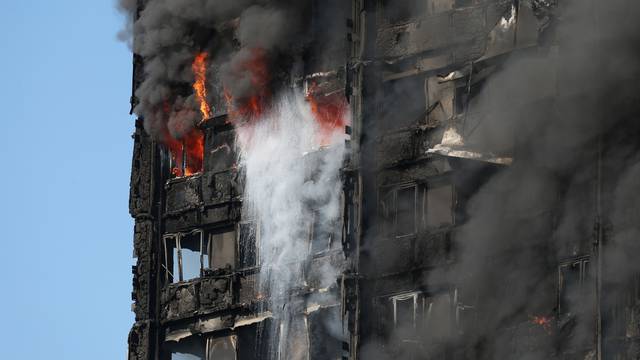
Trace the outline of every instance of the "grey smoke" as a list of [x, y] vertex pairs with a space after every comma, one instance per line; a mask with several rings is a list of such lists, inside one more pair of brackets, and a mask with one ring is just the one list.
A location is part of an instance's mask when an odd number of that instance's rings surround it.
[[[556, 317], [556, 299], [558, 262], [572, 255], [588, 254], [595, 238], [598, 140], [623, 126], [634, 130], [637, 113], [625, 114], [629, 109], [637, 109], [637, 85], [640, 79], [640, 24], [636, 20], [640, 14], [640, 4], [633, 1], [616, 0], [606, 2], [570, 1], [551, 6], [552, 1], [519, 1], [526, 6], [531, 6], [544, 32], [539, 49], [513, 53], [487, 81], [478, 95], [469, 105], [469, 112], [489, 114], [467, 138], [466, 145], [475, 150], [497, 154], [514, 153], [514, 165], [497, 170], [466, 202], [466, 220], [455, 233], [456, 263], [449, 267], [432, 270], [422, 286], [428, 289], [437, 288], [439, 284], [455, 284], [472, 296], [463, 299], [464, 303], [479, 306], [478, 331], [449, 337], [441, 345], [450, 346], [474, 359], [514, 359], [512, 337], [516, 329], [513, 324], [526, 324], [531, 316]], [[607, 242], [604, 260], [606, 264], [603, 280], [612, 283], [625, 284], [640, 269], [633, 257], [640, 251], [637, 241], [640, 230], [637, 220], [640, 202], [636, 193], [640, 185], [638, 130], [609, 143], [610, 147], [602, 149], [606, 183], [603, 198], [615, 199], [605, 205], [604, 221], [605, 234], [615, 234]], [[568, 319], [561, 319], [558, 333], [548, 337], [536, 353], [528, 353], [526, 359], [548, 359], [559, 351], [591, 338], [595, 324], [579, 315], [589, 309], [589, 299], [585, 297]], [[384, 345], [372, 342], [363, 346], [361, 356], [368, 359], [384, 359], [403, 355], [385, 353]], [[411, 4], [397, 2], [391, 9], [391, 16], [410, 17], [414, 9]], [[401, 336], [403, 329], [395, 329], [388, 337]], [[430, 333], [419, 333], [418, 338], [429, 339]], [[389, 261], [403, 261], [389, 253]], [[576, 243], [586, 244], [587, 248], [573, 248]], [[460, 338], [467, 347], [460, 347]]]
[[[201, 51], [209, 51], [208, 85], [210, 89], [207, 99], [217, 114], [223, 113], [226, 104], [221, 94], [222, 82], [234, 98], [243, 99], [254, 94], [255, 90], [250, 81], [245, 64], [252, 50], [258, 48], [265, 51], [269, 62], [284, 53], [290, 54], [292, 40], [301, 33], [298, 22], [305, 5], [295, 1], [231, 0], [219, 1], [195, 0], [176, 1], [168, 0], [151, 0], [144, 3], [137, 16], [137, 0], [119, 0], [116, 7], [126, 15], [126, 25], [119, 37], [130, 44], [134, 53], [140, 56], [144, 64], [144, 73], [137, 77], [141, 82], [134, 93], [138, 101], [133, 111], [145, 120], [145, 128], [154, 136], [162, 136], [167, 130], [174, 136], [181, 136], [201, 120], [198, 111], [198, 104], [193, 97], [190, 85], [193, 81], [191, 66], [194, 56]], [[170, 112], [163, 111], [169, 106]]]
[[[548, 296], [556, 291], [547, 285], [557, 281], [548, 278], [562, 256], [588, 252], [590, 249], [570, 249], [567, 244], [591, 242], [596, 217], [594, 205], [597, 173], [595, 157], [599, 138], [621, 124], [624, 102], [634, 98], [640, 70], [637, 60], [640, 28], [635, 20], [640, 13], [640, 6], [637, 2], [619, 1], [600, 3], [573, 1], [555, 10], [562, 21], [557, 24], [559, 51], [554, 47], [543, 47], [540, 53], [513, 54], [498, 74], [490, 78], [472, 109], [493, 115], [480, 125], [471, 144], [483, 150], [500, 153], [512, 146], [515, 150], [515, 164], [500, 171], [478, 190], [467, 204], [468, 220], [456, 235], [460, 260], [448, 274], [436, 274], [428, 281], [435, 282], [438, 276], [445, 276], [477, 292], [484, 311], [491, 315], [480, 319], [481, 333], [474, 342], [487, 344], [484, 350], [475, 354], [476, 359], [509, 359], [509, 338], [501, 336], [516, 319], [526, 322], [529, 315], [554, 316], [555, 304]], [[610, 161], [622, 161], [618, 166], [630, 168], [617, 187], [612, 222], [617, 234], [607, 262], [616, 276], [625, 278], [639, 269], [626, 254], [639, 250], [632, 239], [638, 231], [638, 225], [626, 220], [638, 206], [637, 196], [630, 197], [632, 187], [637, 185], [637, 156], [629, 156], [626, 163], [613, 148]], [[566, 344], [582, 341], [593, 333], [593, 323], [578, 317], [573, 326], [573, 339]], [[551, 341], [543, 353], [528, 355], [532, 359], [545, 359], [555, 350]], [[550, 102], [544, 99], [556, 91], [560, 101]], [[619, 143], [619, 147], [628, 147], [629, 143]], [[565, 100], [577, 95], [573, 102]]]

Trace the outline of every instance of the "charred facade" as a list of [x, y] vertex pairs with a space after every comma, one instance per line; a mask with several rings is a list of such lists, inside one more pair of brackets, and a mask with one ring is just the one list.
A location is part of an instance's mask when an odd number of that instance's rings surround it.
[[[133, 20], [134, 66], [132, 109], [136, 115], [129, 213], [135, 218], [132, 307], [136, 320], [129, 335], [129, 360], [236, 359], [640, 359], [640, 252], [637, 190], [640, 186], [640, 97], [639, 6], [632, 1], [506, 0], [342, 0], [210, 2], [221, 8], [206, 22], [206, 1], [172, 9], [167, 0], [123, 1]], [[295, 247], [295, 259], [276, 260], [283, 245], [264, 246], [276, 232], [265, 224], [280, 215], [249, 204], [270, 188], [253, 186], [246, 146], [256, 139], [245, 136], [282, 92], [300, 91], [316, 117], [319, 147], [292, 157], [300, 170], [299, 184], [332, 184], [314, 189], [327, 194], [301, 195], [298, 230], [286, 234]], [[255, 35], [261, 27], [284, 20], [295, 34]], [[179, 65], [182, 57], [207, 62], [206, 75], [195, 67]], [[323, 136], [338, 131], [339, 141], [329, 144]], [[337, 159], [335, 171], [326, 172], [327, 164]], [[161, 27], [169, 33], [152, 39]]]

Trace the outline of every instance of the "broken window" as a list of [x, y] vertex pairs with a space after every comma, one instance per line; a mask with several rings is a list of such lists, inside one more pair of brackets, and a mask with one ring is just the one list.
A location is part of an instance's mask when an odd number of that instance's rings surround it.
[[163, 265], [165, 272], [165, 279], [167, 283], [171, 283], [181, 281], [185, 281], [200, 277], [203, 266], [204, 259], [203, 246], [203, 234], [201, 230], [195, 230], [189, 233], [168, 234], [163, 237], [164, 243], [164, 261]]
[[202, 231], [197, 231], [197, 232], [186, 234], [180, 238], [180, 249], [182, 269], [182, 280], [189, 280], [200, 277], [203, 266], [202, 245]]
[[202, 171], [204, 152], [204, 134], [199, 128], [193, 128], [180, 139], [176, 139], [169, 135], [164, 139], [164, 143], [169, 153], [169, 166], [172, 175], [179, 177], [193, 175]]
[[227, 336], [225, 337], [211, 337], [207, 339], [207, 355], [206, 360], [236, 360], [236, 355], [237, 340], [235, 336]]
[[192, 336], [187, 338], [182, 339], [178, 342], [168, 342], [163, 345], [169, 360], [205, 360], [205, 345], [203, 339], [199, 336]]
[[428, 186], [424, 189], [423, 198], [424, 203], [423, 204], [424, 208], [423, 212], [425, 224], [427, 228], [436, 228], [453, 224], [453, 186], [450, 184], [440, 184], [438, 185]]
[[238, 224], [239, 232], [239, 241], [238, 246], [239, 254], [238, 259], [240, 269], [249, 268], [257, 266], [258, 262], [258, 236], [256, 223], [252, 221], [245, 221]]
[[416, 185], [410, 185], [391, 189], [382, 195], [381, 208], [381, 215], [383, 219], [384, 233], [398, 237], [406, 236], [415, 234], [416, 230], [416, 200], [417, 190]]
[[213, 233], [209, 234], [209, 240], [208, 249], [210, 265], [210, 269], [231, 268], [235, 268], [236, 242], [236, 230], [219, 233]]

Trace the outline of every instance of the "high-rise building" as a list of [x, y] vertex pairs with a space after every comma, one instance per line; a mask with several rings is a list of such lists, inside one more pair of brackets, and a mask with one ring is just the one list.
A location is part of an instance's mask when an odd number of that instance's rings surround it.
[[129, 336], [129, 360], [377, 359], [640, 359], [640, 198], [640, 125], [640, 60], [640, 7], [632, 0], [435, 0], [183, 1], [146, 0], [136, 3], [132, 110], [137, 113], [129, 210], [135, 220], [132, 306], [136, 319]]

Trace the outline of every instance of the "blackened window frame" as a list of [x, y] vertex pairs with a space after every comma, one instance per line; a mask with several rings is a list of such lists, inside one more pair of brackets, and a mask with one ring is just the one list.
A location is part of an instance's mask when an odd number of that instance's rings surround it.
[[[386, 238], [400, 239], [415, 236], [422, 232], [434, 233], [450, 229], [456, 225], [456, 187], [450, 176], [442, 176], [428, 179], [424, 181], [416, 182], [406, 182], [393, 185], [384, 186], [379, 189], [378, 196], [378, 215], [381, 220], [380, 230]], [[451, 197], [449, 211], [450, 219], [450, 223], [442, 223], [436, 226], [430, 226], [428, 208], [429, 192], [433, 189], [439, 189], [445, 187], [449, 188]], [[399, 233], [398, 226], [398, 194], [400, 191], [414, 187], [414, 211], [413, 232]]]
[[205, 239], [207, 245], [206, 250], [206, 255], [209, 259], [207, 268], [204, 268], [204, 270], [213, 270], [222, 269], [226, 267], [214, 264], [214, 258], [213, 237], [217, 235], [222, 235], [224, 239], [224, 234], [233, 233], [233, 246], [232, 246], [234, 253], [232, 257], [234, 262], [231, 267], [232, 271], [238, 269], [239, 257], [238, 247], [239, 241], [239, 225], [233, 225], [235, 226], [218, 228], [207, 231], [206, 230]]
[[[414, 182], [400, 184], [382, 187], [379, 193], [379, 214], [382, 220], [382, 232], [385, 236], [399, 239], [416, 236], [418, 232], [418, 213], [418, 183]], [[398, 231], [398, 192], [412, 188], [414, 189], [413, 214], [413, 228], [411, 232], [404, 233], [400, 234]], [[387, 200], [391, 200], [391, 204], [388, 204]], [[385, 207], [390, 207], [389, 209], [385, 209]]]
[[[575, 265], [579, 266], [578, 273], [578, 286], [577, 290], [582, 294], [589, 291], [595, 291], [595, 283], [589, 283], [589, 281], [593, 282], [593, 270], [591, 262], [592, 258], [588, 255], [577, 257], [558, 263], [558, 279], [557, 302], [557, 306], [558, 316], [561, 317], [569, 314], [576, 315], [563, 309], [563, 304], [565, 301], [563, 298], [563, 293], [567, 288], [565, 276], [563, 273], [563, 269]], [[590, 290], [588, 286], [594, 287]], [[566, 307], [570, 307], [572, 305], [565, 305]]]
[[[200, 234], [200, 277], [202, 277], [202, 272], [204, 268], [204, 231], [200, 229], [195, 229], [191, 231], [167, 234], [163, 235], [162, 240], [164, 258], [161, 266], [164, 268], [165, 274], [165, 284], [172, 284], [181, 282], [194, 280], [195, 278], [184, 280], [184, 276], [181, 241], [185, 237], [193, 235]], [[175, 247], [177, 250], [178, 259], [174, 258], [172, 253], [169, 257], [167, 241], [172, 238], [175, 242]], [[169, 265], [173, 269], [176, 260], [178, 261], [178, 278], [176, 281], [176, 274], [169, 270]]]

